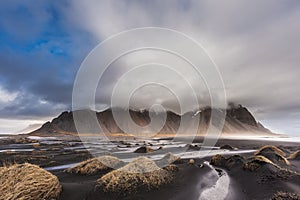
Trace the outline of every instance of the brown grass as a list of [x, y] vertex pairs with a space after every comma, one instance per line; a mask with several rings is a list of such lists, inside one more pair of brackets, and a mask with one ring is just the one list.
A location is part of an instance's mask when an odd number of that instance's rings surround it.
[[297, 151], [291, 154], [288, 158], [288, 159], [293, 160], [300, 160], [300, 150]]
[[282, 150], [275, 146], [271, 145], [268, 145], [264, 146], [257, 150], [254, 155], [258, 155], [263, 153], [266, 152], [273, 152], [277, 154], [283, 156], [281, 157], [285, 157], [286, 155]]
[[263, 156], [256, 156], [251, 158], [250, 158], [248, 162], [243, 166], [245, 170], [248, 170], [252, 172], [257, 172], [255, 173], [259, 174], [259, 178], [258, 182], [262, 183], [271, 181], [276, 180], [283, 180], [285, 181], [290, 179], [296, 176], [300, 176], [297, 173], [288, 169], [280, 167], [279, 165], [275, 164], [271, 161]]
[[20, 138], [15, 139], [14, 143], [21, 144], [36, 143], [40, 142], [37, 140], [33, 140], [25, 137], [26, 138], [22, 137]]
[[145, 147], [140, 147], [133, 152], [135, 153], [150, 153], [154, 151], [152, 148], [144, 146]]
[[280, 149], [275, 146], [269, 145], [261, 148], [254, 154], [257, 155], [261, 155], [267, 158], [273, 162], [277, 164], [291, 165], [290, 164], [290, 162], [285, 158], [286, 154]]
[[26, 163], [24, 164], [17, 164], [0, 168], [0, 200], [42, 200], [49, 200], [58, 199], [61, 192], [62, 188], [57, 177], [48, 172], [41, 168], [35, 165]]
[[278, 161], [286, 165], [290, 165], [290, 163], [287, 159], [287, 158], [280, 156], [278, 156], [277, 158], [277, 162]]
[[238, 166], [236, 165], [242, 166], [244, 164], [245, 160], [246, 159], [242, 156], [238, 155], [234, 155], [230, 156], [230, 157], [226, 159], [226, 167], [230, 169], [234, 166]]
[[256, 171], [262, 166], [266, 164], [268, 164], [278, 167], [277, 165], [276, 165], [271, 161], [265, 157], [263, 156], [258, 155], [258, 156], [253, 157], [248, 160], [251, 160], [244, 164], [244, 169], [251, 171]]
[[171, 182], [173, 178], [172, 173], [166, 170], [160, 168], [151, 160], [145, 157], [140, 157], [121, 168], [113, 171], [109, 173], [98, 179], [96, 184], [96, 188], [100, 188], [106, 192], [110, 192], [117, 193], [122, 195], [126, 195], [140, 192], [146, 190], [148, 191], [153, 189], [157, 189], [163, 185]]
[[210, 164], [216, 166], [222, 166], [224, 165], [226, 161], [225, 157], [219, 154], [218, 154], [214, 156], [213, 156], [210, 161]]
[[120, 167], [123, 165], [123, 162], [117, 158], [112, 156], [100, 156], [102, 157], [94, 158], [90, 159], [82, 162], [73, 167], [69, 168], [70, 169], [65, 170], [65, 172], [77, 174], [88, 175], [92, 175], [103, 172], [107, 172]]
[[271, 200], [300, 200], [300, 195], [295, 193], [281, 192], [277, 192], [272, 198]]
[[226, 169], [230, 170], [234, 167], [242, 167], [245, 161], [245, 158], [239, 155], [233, 155], [227, 158], [226, 158], [221, 155], [216, 155], [211, 158], [210, 164], [214, 165], [215, 166], [228, 168]]
[[226, 144], [222, 146], [221, 145], [220, 149], [232, 150], [236, 149], [230, 145]]
[[167, 153], [163, 158], [163, 159], [167, 159], [168, 163], [171, 164], [175, 162], [177, 162], [181, 160], [181, 158], [177, 156], [175, 156], [175, 155], [171, 153]]
[[171, 153], [167, 153], [161, 160], [158, 161], [162, 163], [165, 165], [167, 165], [179, 162], [181, 161], [181, 158], [177, 156], [175, 156], [175, 155]]
[[171, 172], [175, 172], [179, 171], [179, 169], [176, 165], [173, 164], [163, 167], [164, 170]]

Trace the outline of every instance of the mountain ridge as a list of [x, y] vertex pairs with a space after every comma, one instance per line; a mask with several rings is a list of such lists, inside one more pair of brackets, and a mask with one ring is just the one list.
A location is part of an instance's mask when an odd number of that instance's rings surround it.
[[[272, 134], [272, 132], [266, 128], [259, 122], [255, 118], [249, 111], [247, 108], [239, 105], [225, 109], [214, 109], [208, 107], [200, 109], [196, 111], [187, 112], [182, 115], [177, 114], [171, 111], [166, 111], [166, 121], [162, 128], [157, 134], [175, 134], [178, 130], [182, 118], [189, 119], [193, 124], [193, 119], [195, 115], [200, 114], [198, 129], [196, 134], [203, 134], [206, 132], [211, 121], [211, 116], [212, 110], [216, 111], [220, 113], [226, 111], [225, 122], [222, 131], [222, 133], [236, 134], [245, 132], [261, 134]], [[124, 133], [124, 132], [115, 121], [112, 109], [106, 109], [106, 110], [99, 112], [91, 110], [87, 110], [65, 111], [51, 121], [49, 121], [44, 124], [38, 129], [30, 133], [33, 134], [49, 134], [54, 133], [65, 134], [63, 133], [72, 134], [76, 134], [77, 132], [74, 121], [73, 112], [86, 112], [90, 114], [96, 114], [97, 119], [104, 133]], [[139, 111], [130, 109], [121, 109], [114, 111], [123, 114], [129, 111], [132, 120], [139, 126], [146, 126], [151, 122], [150, 115], [153, 117], [158, 117], [158, 120], [163, 117], [161, 113], [156, 113], [146, 110]], [[127, 117], [123, 117], [125, 118], [122, 123], [121, 126], [129, 129], [135, 131], [134, 127], [132, 127], [128, 121]], [[88, 125], [89, 121], [84, 123]]]

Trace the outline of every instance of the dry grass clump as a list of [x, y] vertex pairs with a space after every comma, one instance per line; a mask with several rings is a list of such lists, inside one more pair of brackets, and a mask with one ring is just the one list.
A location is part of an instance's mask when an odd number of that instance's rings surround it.
[[199, 150], [202, 148], [200, 146], [191, 144], [187, 144], [186, 146], [188, 150]]
[[213, 166], [223, 167], [227, 168], [229, 170], [236, 169], [236, 167], [240, 168], [244, 165], [245, 161], [245, 158], [239, 155], [233, 155], [227, 158], [226, 158], [221, 155], [217, 155], [213, 156], [210, 162], [210, 164], [215, 165]]
[[42, 200], [49, 200], [58, 199], [61, 192], [62, 188], [57, 177], [53, 175], [45, 170], [35, 165], [26, 163], [24, 164], [17, 164], [9, 166], [2, 167], [0, 170], [0, 200]]
[[271, 161], [263, 156], [255, 156], [255, 157], [248, 159], [251, 161], [249, 161], [243, 166], [245, 170], [249, 170], [249, 171], [258, 173], [260, 177], [259, 180], [261, 182], [266, 182], [274, 180], [288, 180], [298, 175], [297, 173], [288, 169], [280, 167], [279, 165], [275, 164]]
[[275, 159], [278, 161], [278, 162], [286, 165], [290, 165], [290, 162], [284, 157], [278, 156], [277, 155]]
[[123, 195], [131, 194], [146, 190], [148, 191], [153, 189], [157, 189], [161, 186], [171, 182], [173, 178], [172, 173], [166, 170], [160, 168], [151, 160], [145, 157], [140, 157], [121, 168], [113, 171], [105, 175], [97, 180], [96, 187], [102, 189], [106, 192], [111, 192]]
[[263, 153], [274, 152], [277, 154], [283, 156], [281, 157], [285, 157], [286, 155], [282, 150], [275, 146], [271, 145], [267, 145], [265, 146], [264, 146], [257, 150], [254, 155], [258, 155]]
[[271, 200], [300, 200], [300, 195], [295, 193], [281, 192], [277, 192], [272, 198]]
[[223, 156], [219, 154], [218, 154], [214, 156], [213, 156], [210, 161], [210, 164], [216, 166], [220, 166], [218, 167], [224, 166], [225, 162], [226, 162], [226, 158]]
[[267, 158], [273, 162], [277, 164], [279, 164], [290, 165], [289, 161], [285, 158], [286, 154], [280, 149], [275, 146], [269, 145], [268, 145], [259, 149], [255, 154], [256, 155], [261, 155]]
[[165, 167], [162, 168], [165, 170], [171, 172], [175, 172], [179, 171], [179, 169], [176, 165], [172, 164], [170, 165], [169, 165]]
[[123, 162], [117, 158], [112, 156], [100, 156], [102, 157], [94, 158], [90, 159], [86, 161], [84, 161], [78, 164], [77, 165], [66, 170], [65, 171], [69, 173], [79, 174], [86, 175], [93, 175], [102, 172], [110, 171], [117, 168], [121, 167], [123, 164]]
[[162, 169], [158, 167], [155, 162], [146, 157], [139, 157], [123, 167], [118, 170], [131, 173], [143, 173], [156, 171]]
[[14, 142], [14, 143], [19, 144], [24, 144], [33, 143], [37, 143], [40, 141], [31, 139], [24, 137], [26, 138], [22, 137], [20, 138], [16, 138]]
[[256, 171], [262, 166], [266, 164], [270, 164], [270, 165], [278, 167], [277, 165], [276, 165], [271, 161], [265, 157], [263, 156], [257, 155], [259, 156], [257, 156], [250, 158], [248, 162], [244, 164], [244, 169], [251, 171]]
[[167, 153], [162, 159], [163, 160], [167, 160], [167, 163], [170, 164], [177, 162], [178, 162], [182, 159], [180, 157], [176, 156], [175, 155], [171, 153]]
[[230, 156], [230, 157], [226, 159], [226, 167], [229, 168], [233, 167], [234, 166], [243, 166], [244, 162], [245, 162], [245, 158], [239, 155], [234, 155]]
[[144, 147], [140, 147], [133, 152], [135, 153], [150, 153], [154, 151], [153, 149], [149, 147], [143, 146]]
[[158, 166], [163, 167], [161, 166], [166, 166], [172, 164], [181, 163], [182, 161], [180, 157], [176, 156], [175, 155], [171, 153], [167, 153], [164, 157], [156, 162]]
[[300, 160], [300, 150], [297, 151], [291, 154], [288, 158], [288, 159], [293, 160]]
[[236, 149], [230, 145], [226, 144], [222, 146], [221, 145], [220, 149], [232, 150]]

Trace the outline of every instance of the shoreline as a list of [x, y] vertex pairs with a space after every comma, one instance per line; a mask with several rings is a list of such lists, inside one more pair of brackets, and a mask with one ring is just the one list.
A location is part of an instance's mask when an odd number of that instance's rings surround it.
[[[59, 179], [63, 187], [63, 191], [59, 200], [71, 200], [91, 199], [116, 200], [121, 198], [112, 194], [94, 190], [96, 180], [105, 174], [98, 174], [90, 176], [71, 174], [64, 172], [67, 167], [71, 167], [75, 164], [93, 157], [91, 153], [96, 150], [101, 152], [102, 146], [106, 152], [113, 151], [117, 157], [124, 158], [127, 162], [131, 161], [126, 157], [131, 156], [135, 157], [146, 156], [155, 160], [160, 158], [168, 152], [183, 152], [177, 155], [182, 155], [182, 162], [175, 165], [180, 169], [175, 175], [174, 182], [168, 185], [162, 186], [159, 190], [147, 191], [141, 191], [133, 197], [126, 199], [166, 199], [179, 200], [183, 199], [198, 200], [202, 192], [215, 186], [220, 177], [215, 175], [222, 171], [225, 172], [230, 180], [226, 199], [234, 200], [245, 199], [260, 199], [269, 198], [279, 189], [290, 192], [294, 191], [289, 185], [300, 185], [300, 176], [295, 179], [285, 181], [283, 185], [275, 179], [274, 182], [266, 183], [262, 186], [256, 183], [259, 179], [256, 175], [238, 168], [228, 169], [214, 166], [211, 168], [205, 164], [216, 154], [223, 154], [227, 159], [233, 155], [239, 155], [246, 158], [253, 156], [255, 151], [265, 145], [274, 145], [285, 151], [288, 155], [298, 150], [300, 142], [291, 142], [260, 140], [226, 139], [219, 139], [209, 155], [201, 158], [197, 157], [195, 153], [200, 149], [203, 141], [203, 137], [196, 138], [190, 143], [184, 144], [191, 139], [189, 138], [173, 141], [169, 138], [156, 139], [144, 141], [132, 140], [125, 140], [108, 142], [101, 140], [94, 140], [88, 141], [83, 145], [82, 141], [77, 137], [70, 136], [56, 137], [30, 137], [22, 135], [24, 137], [11, 137], [0, 140], [0, 151], [4, 149], [12, 149], [17, 151], [9, 151], [0, 153], [1, 166], [7, 163], [22, 163], [27, 162], [38, 165], [56, 175]], [[146, 153], [133, 153], [135, 149], [146, 146], [156, 150], [154, 152]], [[290, 161], [291, 165], [287, 168], [300, 173], [300, 161]], [[221, 149], [226, 144], [235, 148], [231, 150]], [[188, 164], [190, 159], [194, 159], [194, 164]], [[278, 184], [278, 187], [273, 188], [274, 183]], [[23, 150], [28, 148], [28, 152]], [[256, 189], [248, 189], [247, 187]]]

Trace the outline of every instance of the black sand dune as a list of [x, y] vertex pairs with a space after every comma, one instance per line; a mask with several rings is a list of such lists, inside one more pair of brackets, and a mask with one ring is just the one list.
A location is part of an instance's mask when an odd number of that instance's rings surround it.
[[[125, 195], [120, 196], [120, 193], [108, 192], [95, 187], [98, 180], [106, 174], [113, 170], [99, 170], [92, 173], [75, 173], [70, 173], [64, 170], [71, 167], [76, 163], [88, 160], [92, 156], [76, 138], [68, 136], [62, 139], [36, 140], [23, 137], [0, 139], [0, 155], [1, 165], [8, 163], [22, 163], [27, 162], [41, 166], [57, 176], [62, 186], [62, 191], [59, 199], [63, 200], [96, 199], [112, 200], [123, 199], [175, 199], [179, 200], [218, 199], [218, 198], [234, 200], [247, 199], [271, 199], [277, 192], [284, 192], [285, 195], [291, 195], [298, 192], [300, 184], [299, 171], [300, 163], [296, 156], [289, 158], [295, 152], [299, 149], [299, 143], [293, 142], [249, 141], [221, 139], [215, 146], [220, 147], [227, 144], [237, 149], [229, 150], [214, 150], [225, 153], [222, 157], [226, 160], [219, 165], [210, 165], [206, 163], [211, 160], [211, 156], [199, 159], [194, 157], [195, 163], [189, 165], [189, 158], [187, 157], [180, 160], [173, 158], [169, 155], [164, 159], [174, 160], [173, 164], [176, 170], [172, 171], [173, 177], [171, 182], [149, 190], [145, 189], [138, 189], [134, 191], [134, 195]], [[284, 158], [288, 158], [289, 165], [280, 165], [268, 159], [271, 162], [256, 162], [253, 158], [264, 152], [254, 152], [265, 145], [273, 145], [279, 148], [285, 154]], [[115, 142], [115, 147], [120, 146], [119, 150], [124, 150], [132, 148], [132, 151], [144, 145], [144, 143], [135, 142], [134, 147], [123, 147], [124, 141]], [[154, 156], [161, 151], [165, 154], [166, 149], [153, 152], [140, 154], [132, 153], [138, 156]], [[194, 141], [194, 145], [201, 143], [202, 139], [199, 138]], [[254, 150], [251, 152], [246, 151], [239, 155], [235, 155], [244, 150], [250, 150]], [[157, 148], [155, 141], [153, 141], [153, 148]], [[27, 151], [17, 151], [19, 150], [30, 149]], [[179, 147], [171, 147], [176, 149], [182, 149]], [[163, 140], [166, 144], [169, 140]], [[270, 151], [266, 156], [273, 153]], [[157, 164], [162, 161], [156, 160]], [[126, 144], [130, 146], [129, 140]], [[250, 167], [245, 167], [248, 163]], [[91, 172], [85, 168], [86, 172]], [[192, 148], [189, 152], [193, 152]]]

